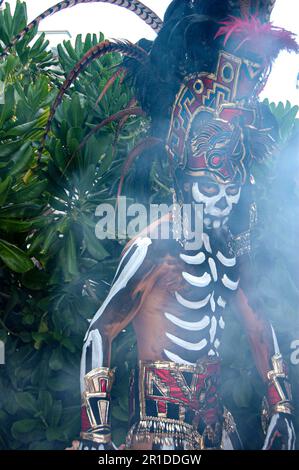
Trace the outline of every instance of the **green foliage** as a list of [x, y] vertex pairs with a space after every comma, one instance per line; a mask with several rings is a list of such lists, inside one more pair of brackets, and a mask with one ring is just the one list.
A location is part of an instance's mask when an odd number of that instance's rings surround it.
[[[91, 129], [108, 116], [126, 107], [131, 98], [131, 91], [117, 80], [99, 104], [98, 98], [106, 82], [121, 59], [120, 55], [110, 55], [91, 64], [69, 90], [57, 112], [41, 162], [38, 162], [38, 150], [52, 103], [62, 82], [76, 62], [91, 47], [103, 39], [103, 35], [78, 36], [74, 46], [69, 40], [58, 46], [57, 55], [49, 51], [44, 36], [32, 31], [0, 65], [0, 80], [5, 84], [5, 101], [0, 106], [0, 338], [6, 344], [6, 365], [0, 367], [0, 449], [62, 449], [78, 436], [80, 427], [79, 365], [83, 339], [88, 323], [108, 293], [122, 246], [116, 240], [99, 241], [95, 236], [95, 209], [101, 202], [114, 201], [122, 162], [145, 128], [138, 118], [130, 118], [121, 129], [114, 122], [93, 135], [81, 149], [80, 144]], [[277, 157], [262, 169], [256, 168], [255, 172], [260, 220], [260, 232], [256, 234], [257, 251], [253, 261], [256, 270], [258, 295], [263, 301], [263, 308], [284, 340], [285, 354], [289, 356], [290, 324], [297, 325], [298, 285], [296, 278], [297, 260], [296, 219], [292, 209], [298, 206], [298, 192], [292, 172], [295, 156], [288, 143], [298, 132], [297, 107], [268, 104], [278, 120], [281, 134], [281, 147]], [[235, 415], [247, 446], [258, 449], [262, 441], [259, 416], [263, 387], [256, 371], [245, 335], [232, 313], [228, 319], [223, 346], [223, 393], [225, 404]], [[118, 443], [123, 442], [127, 431], [128, 399], [128, 372], [136, 360], [135, 340], [131, 327], [114, 341], [112, 362], [118, 370], [113, 393], [113, 438]], [[12, 17], [8, 4], [0, 16], [0, 44], [5, 47], [27, 22], [25, 3], [19, 2]], [[166, 175], [161, 181], [156, 162], [150, 170], [154, 188], [149, 199], [157, 202], [169, 200], [169, 182]], [[299, 387], [298, 372], [293, 365], [291, 372], [298, 391]], [[130, 193], [140, 195], [142, 189], [134, 183]], [[285, 205], [287, 193], [290, 203]], [[115, 142], [116, 132], [120, 138]]]
[[[103, 39], [103, 35], [78, 37], [74, 47], [67, 41], [59, 46], [57, 58], [49, 50], [43, 36], [36, 38], [36, 30], [16, 47], [0, 67], [0, 79], [5, 85], [5, 99], [0, 109], [0, 340], [5, 341], [6, 365], [0, 367], [0, 449], [62, 449], [79, 435], [80, 419], [79, 366], [84, 334], [92, 317], [107, 294], [122, 246], [115, 241], [99, 241], [95, 236], [95, 209], [103, 201], [114, 201], [122, 163], [139, 134], [140, 121], [131, 117], [121, 128], [112, 123], [93, 135], [80, 150], [79, 145], [87, 134], [105, 117], [126, 107], [131, 98], [130, 90], [116, 82], [101, 102], [96, 104], [104, 85], [121, 59], [119, 55], [111, 55], [96, 61], [87, 69], [71, 88], [57, 112], [42, 160], [38, 164], [38, 150], [50, 109], [62, 81], [83, 53]], [[0, 39], [5, 46], [27, 21], [24, 3], [18, 2], [14, 16], [10, 14], [9, 4], [0, 15]], [[120, 387], [115, 398], [114, 424], [121, 440], [125, 431], [124, 415], [126, 406], [124, 380], [120, 375]], [[124, 338], [120, 337], [115, 345], [115, 357], [130, 357], [123, 347]], [[116, 129], [120, 138], [115, 142]], [[123, 363], [120, 369], [125, 374]]]

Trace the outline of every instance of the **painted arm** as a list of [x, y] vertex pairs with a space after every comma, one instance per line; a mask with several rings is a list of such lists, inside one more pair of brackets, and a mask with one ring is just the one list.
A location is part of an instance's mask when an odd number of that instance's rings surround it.
[[[240, 287], [237, 293], [237, 311], [241, 318], [247, 334], [256, 366], [265, 384], [266, 392], [265, 403], [266, 407], [264, 411], [269, 417], [269, 423], [266, 437], [263, 449], [268, 450], [274, 449], [291, 450], [295, 448], [295, 433], [292, 421], [292, 413], [293, 409], [292, 402], [291, 390], [287, 374], [287, 369], [280, 352], [278, 343], [274, 329], [270, 323], [259, 311], [258, 303], [256, 302], [251, 274], [250, 263], [247, 257], [241, 260]], [[244, 291], [246, 288], [246, 295]]]
[[136, 240], [122, 257], [108, 296], [92, 320], [85, 337], [81, 361], [81, 371], [80, 378], [82, 398], [82, 416], [81, 449], [86, 450], [94, 449], [99, 450], [112, 449], [110, 418], [110, 394], [114, 379], [114, 371], [110, 367], [111, 347], [113, 339], [132, 321], [139, 311], [146, 295], [146, 288], [141, 292], [138, 286], [142, 280], [146, 279], [147, 275], [151, 270], [152, 262], [149, 253], [151, 242], [150, 238], [144, 237]]

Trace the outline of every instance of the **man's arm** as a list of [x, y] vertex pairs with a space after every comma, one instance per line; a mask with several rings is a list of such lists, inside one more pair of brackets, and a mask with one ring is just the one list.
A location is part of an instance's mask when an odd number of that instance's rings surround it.
[[292, 450], [295, 446], [295, 434], [292, 422], [292, 399], [290, 385], [288, 380], [287, 369], [280, 352], [278, 343], [275, 332], [272, 325], [260, 312], [255, 297], [251, 266], [248, 258], [244, 257], [241, 261], [240, 283], [240, 287], [237, 293], [236, 300], [237, 313], [241, 318], [248, 337], [255, 363], [265, 385], [267, 411], [269, 414], [270, 421], [266, 438], [263, 449], [279, 449]]
[[113, 281], [111, 289], [105, 301], [95, 315], [85, 336], [81, 362], [81, 371], [82, 417], [81, 448], [85, 450], [94, 449], [110, 449], [114, 447], [111, 441], [110, 414], [110, 394], [114, 379], [114, 370], [110, 369], [111, 346], [113, 340], [134, 318], [138, 313], [142, 305], [144, 297], [149, 293], [145, 292], [139, 293], [138, 286], [140, 281], [145, 279], [152, 269], [152, 258], [149, 254], [152, 242], [148, 237], [142, 237], [133, 242], [123, 256]]

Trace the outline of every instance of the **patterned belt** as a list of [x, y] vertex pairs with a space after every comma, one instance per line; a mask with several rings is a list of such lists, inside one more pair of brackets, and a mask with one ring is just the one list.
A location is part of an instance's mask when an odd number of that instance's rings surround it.
[[155, 444], [167, 443], [171, 439], [179, 446], [187, 443], [191, 448], [205, 448], [203, 440], [213, 441], [213, 447], [217, 446], [222, 425], [223, 410], [218, 393], [220, 382], [220, 360], [205, 359], [200, 361], [195, 365], [182, 365], [171, 362], [140, 362], [131, 379], [130, 390], [130, 403], [131, 429], [128, 439], [128, 448], [133, 437], [136, 441], [143, 442], [152, 438]]

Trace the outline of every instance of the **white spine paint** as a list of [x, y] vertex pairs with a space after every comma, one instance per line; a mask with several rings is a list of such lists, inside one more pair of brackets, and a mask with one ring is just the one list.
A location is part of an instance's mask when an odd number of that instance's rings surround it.
[[214, 298], [214, 290], [213, 292], [210, 299], [211, 309], [213, 313], [215, 312], [216, 308], [216, 306]]
[[209, 349], [208, 356], [215, 356], [216, 354], [214, 350], [212, 348], [210, 351]]
[[226, 301], [220, 296], [219, 295], [217, 302], [218, 306], [219, 306], [224, 309], [226, 306]]
[[209, 334], [210, 332], [210, 342], [213, 343], [214, 341], [217, 329], [217, 321], [214, 315], [211, 320], [211, 326]]
[[208, 261], [211, 271], [214, 282], [217, 282], [218, 279], [218, 275], [216, 265], [214, 259], [211, 258], [210, 257]]
[[204, 233], [202, 234], [202, 238], [204, 245], [205, 248], [208, 253], [212, 254], [212, 248], [211, 250], [210, 240], [208, 234]]

